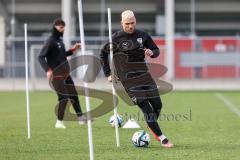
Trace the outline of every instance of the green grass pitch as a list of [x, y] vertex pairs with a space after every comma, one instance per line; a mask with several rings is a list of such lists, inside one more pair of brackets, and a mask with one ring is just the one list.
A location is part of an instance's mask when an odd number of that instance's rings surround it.
[[[220, 100], [216, 96], [216, 92], [196, 92], [172, 92], [161, 97], [164, 105], [162, 112], [164, 116], [175, 115], [186, 116], [176, 120], [176, 119], [161, 117], [160, 123], [164, 132], [175, 145], [172, 149], [163, 149], [146, 128], [146, 124], [140, 119], [139, 123], [143, 129], [147, 131], [151, 136], [151, 142], [149, 148], [134, 148], [131, 142], [131, 138], [136, 129], [124, 129], [120, 128], [120, 148], [116, 148], [114, 128], [110, 127], [108, 120], [113, 112], [107, 114], [97, 119], [93, 124], [93, 137], [95, 157], [96, 160], [173, 160], [240, 160], [240, 118], [234, 113]], [[0, 92], [0, 160], [81, 160], [85, 160], [89, 159], [87, 131], [87, 125], [79, 126], [77, 122], [65, 122], [67, 130], [58, 130], [54, 128], [55, 121], [54, 108], [58, 99], [53, 92], [30, 92], [30, 99], [31, 123], [31, 131], [32, 137], [27, 141], [26, 119], [25, 92]], [[239, 92], [219, 92], [234, 104], [240, 111], [240, 103]], [[135, 114], [139, 112], [138, 107], [130, 107], [120, 100], [119, 107], [119, 113], [123, 115], [126, 113], [131, 114]], [[82, 108], [85, 108], [84, 103], [84, 97], [80, 97]], [[97, 100], [91, 100], [91, 105], [96, 106], [98, 102]]]

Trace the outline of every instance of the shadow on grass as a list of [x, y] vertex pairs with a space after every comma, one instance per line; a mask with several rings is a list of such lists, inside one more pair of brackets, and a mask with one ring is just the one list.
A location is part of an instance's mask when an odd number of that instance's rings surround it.
[[240, 148], [240, 144], [230, 144], [232, 143], [226, 144], [218, 144], [214, 143], [216, 144], [204, 143], [201, 143], [197, 144], [175, 144], [173, 148], [164, 148], [160, 145], [162, 144], [156, 145], [152, 145], [149, 147], [148, 148], [152, 149], [156, 149], [160, 150], [158, 149], [175, 150], [202, 150], [207, 151], [211, 152], [209, 151], [224, 150], [234, 150], [234, 149], [236, 150]]

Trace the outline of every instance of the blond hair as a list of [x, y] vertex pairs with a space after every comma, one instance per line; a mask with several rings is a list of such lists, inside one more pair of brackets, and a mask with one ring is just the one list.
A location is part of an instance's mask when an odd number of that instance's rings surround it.
[[124, 19], [127, 19], [135, 17], [134, 12], [130, 10], [125, 10], [127, 11], [123, 11], [121, 14], [122, 21]]

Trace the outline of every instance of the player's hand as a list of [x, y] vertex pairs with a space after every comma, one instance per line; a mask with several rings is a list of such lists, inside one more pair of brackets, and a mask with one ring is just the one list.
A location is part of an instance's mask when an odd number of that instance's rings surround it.
[[148, 49], [144, 49], [146, 55], [151, 57], [152, 56], [154, 55], [152, 51], [153, 50]]
[[70, 50], [74, 52], [75, 51], [81, 48], [81, 44], [79, 43], [75, 43], [74, 45]]
[[107, 77], [108, 81], [111, 82], [114, 80], [116, 84], [118, 82], [116, 81], [120, 79], [116, 76], [117, 75], [113, 76], [111, 75]]
[[52, 76], [52, 70], [50, 68], [47, 72], [47, 77], [49, 80]]
[[79, 43], [75, 43], [74, 47], [76, 50], [81, 48], [81, 44]]
[[112, 76], [111, 75], [107, 77], [107, 80], [110, 82], [112, 82]]

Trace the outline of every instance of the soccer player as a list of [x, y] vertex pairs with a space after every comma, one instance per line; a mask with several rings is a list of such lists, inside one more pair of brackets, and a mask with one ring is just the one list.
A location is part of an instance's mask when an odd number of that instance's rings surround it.
[[[153, 134], [156, 139], [161, 142], [161, 145], [166, 148], [170, 148], [174, 146], [173, 145], [162, 132], [158, 124], [157, 120], [160, 114], [162, 104], [156, 84], [151, 76], [148, 71], [145, 61], [145, 55], [150, 57], [155, 58], [159, 56], [159, 49], [153, 41], [151, 37], [145, 32], [140, 30], [135, 29], [136, 25], [136, 19], [133, 11], [127, 10], [121, 13], [121, 21], [122, 29], [114, 33], [112, 37], [113, 41], [113, 51], [114, 55], [113, 58], [115, 70], [117, 74], [112, 76], [109, 64], [109, 48], [105, 45], [101, 52], [100, 57], [102, 62], [104, 74], [111, 83], [114, 79], [116, 75], [117, 76], [122, 83], [127, 93], [132, 100], [134, 104], [138, 105], [143, 113], [149, 129]], [[137, 66], [139, 66], [139, 62], [143, 64], [142, 67], [137, 70]]]
[[[81, 43], [76, 43], [70, 50], [66, 51], [63, 41], [63, 35], [65, 28], [65, 22], [59, 18], [54, 21], [52, 33], [50, 37], [47, 40], [42, 48], [38, 58], [41, 65], [44, 70], [47, 74], [48, 79], [50, 80], [57, 94], [59, 103], [58, 106], [57, 117], [57, 121], [54, 128], [61, 128], [66, 129], [65, 125], [63, 124], [64, 114], [67, 105], [67, 101], [70, 100], [77, 115], [79, 120], [79, 124], [84, 124], [86, 121], [86, 116], [83, 116], [76, 89], [75, 88], [73, 80], [69, 74], [70, 68], [69, 64], [67, 60], [67, 56], [71, 56], [73, 54], [81, 47]], [[71, 89], [65, 85], [72, 86]]]

